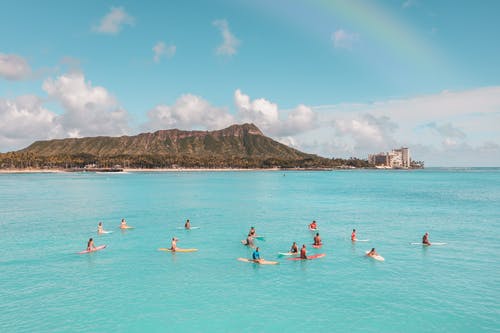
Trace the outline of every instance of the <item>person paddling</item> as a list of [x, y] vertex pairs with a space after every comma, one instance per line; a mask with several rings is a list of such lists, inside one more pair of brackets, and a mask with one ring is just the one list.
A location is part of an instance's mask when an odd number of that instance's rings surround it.
[[431, 244], [429, 240], [429, 236], [428, 232], [426, 232], [423, 237], [422, 240], [422, 244], [430, 246]]

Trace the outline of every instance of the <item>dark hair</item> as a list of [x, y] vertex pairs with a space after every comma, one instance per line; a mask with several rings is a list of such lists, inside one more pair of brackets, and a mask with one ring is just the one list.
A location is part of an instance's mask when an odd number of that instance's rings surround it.
[[319, 233], [316, 233], [316, 236], [319, 236]]
[[374, 249], [373, 247], [371, 251], [375, 251], [375, 247]]

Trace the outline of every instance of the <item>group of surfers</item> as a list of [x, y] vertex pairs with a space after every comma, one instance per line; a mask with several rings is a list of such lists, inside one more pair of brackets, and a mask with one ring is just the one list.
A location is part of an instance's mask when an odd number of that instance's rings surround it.
[[[96, 249], [96, 247], [94, 243], [93, 238], [89, 238], [86, 250], [88, 251], [92, 251]], [[97, 231], [98, 234], [105, 234], [110, 232], [105, 230], [104, 229], [103, 224], [100, 220], [100, 222], [98, 222]], [[126, 229], [130, 229], [133, 228], [129, 226], [124, 218], [122, 218], [120, 225], [120, 229], [124, 230]]]
[[[295, 255], [299, 254], [300, 256], [301, 259], [308, 259], [306, 246], [304, 243], [302, 246], [299, 253], [299, 249], [297, 243], [294, 241], [288, 253]], [[245, 241], [242, 243], [249, 246], [254, 247], [253, 240], [255, 236], [255, 228], [252, 226]], [[319, 233], [316, 233], [313, 239], [313, 247], [319, 247], [323, 245]], [[259, 262], [263, 259], [260, 258], [259, 247], [255, 247], [255, 249], [252, 255], [252, 260], [255, 262]], [[374, 247], [366, 253], [366, 256], [372, 257], [379, 256], [379, 254]], [[423, 235], [422, 244], [427, 245], [431, 245], [428, 232]], [[309, 225], [309, 230], [318, 230], [317, 221], [313, 221]], [[351, 241], [356, 242], [357, 240], [356, 229], [353, 229], [351, 235]]]
[[[254, 239], [256, 237], [256, 229], [252, 226], [249, 231], [246, 240], [242, 243], [255, 249], [252, 255], [252, 260], [257, 262], [261, 260], [259, 251], [259, 247], [255, 247], [254, 243]], [[313, 238], [313, 247], [318, 247], [322, 246], [322, 241], [318, 231]], [[304, 259], [308, 259], [307, 254], [307, 249], [305, 243], [300, 250], [300, 258]], [[172, 237], [170, 250], [174, 252], [177, 250], [177, 244], [178, 238]], [[92, 238], [89, 238], [87, 245], [87, 251], [95, 250], [96, 247]], [[299, 254], [298, 244], [294, 241], [289, 252], [292, 254]], [[428, 232], [423, 235], [422, 244], [427, 245], [431, 245]], [[108, 233], [103, 228], [103, 223], [99, 221], [97, 229], [98, 234]], [[127, 229], [131, 228], [123, 217], [120, 224], [120, 229]], [[314, 219], [309, 225], [309, 230], [318, 230], [317, 222]], [[373, 247], [366, 255], [369, 256], [377, 256], [379, 255]], [[357, 241], [356, 229], [353, 229], [351, 236], [351, 241], [353, 242]], [[191, 229], [190, 219], [187, 219], [183, 227], [188, 230]]]

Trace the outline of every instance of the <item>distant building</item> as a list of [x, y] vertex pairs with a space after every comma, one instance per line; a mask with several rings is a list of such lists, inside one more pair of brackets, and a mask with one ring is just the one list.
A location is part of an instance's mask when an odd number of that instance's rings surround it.
[[402, 147], [398, 149], [394, 149], [390, 152], [383, 153], [383, 152], [376, 154], [372, 154], [368, 156], [368, 162], [378, 167], [391, 168], [411, 168], [411, 162], [409, 148], [405, 147]]

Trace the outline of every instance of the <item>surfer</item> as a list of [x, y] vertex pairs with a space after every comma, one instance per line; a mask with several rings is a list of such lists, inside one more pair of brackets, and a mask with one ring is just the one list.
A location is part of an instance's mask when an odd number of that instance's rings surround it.
[[187, 230], [191, 229], [191, 226], [190, 221], [188, 218], [185, 223], [185, 229], [189, 229]]
[[243, 244], [247, 246], [249, 246], [253, 248], [254, 246], [254, 241], [252, 235], [249, 233], [246, 239], [242, 241], [242, 245]]
[[98, 224], [97, 230], [98, 234], [102, 234], [104, 232], [102, 223], [101, 220]]
[[321, 236], [320, 238], [319, 233], [316, 233], [315, 237], [314, 238], [314, 245], [322, 245]]
[[317, 228], [317, 224], [315, 220], [313, 220], [312, 223], [309, 224], [309, 228], [313, 230], [316, 230]]
[[300, 252], [300, 258], [303, 259], [308, 259], [307, 257], [307, 253], [306, 246], [304, 243], [303, 245]]
[[423, 237], [422, 240], [422, 244], [427, 245], [429, 245], [430, 247], [431, 244], [429, 240], [429, 236], [428, 232], [426, 232]]
[[177, 238], [173, 237], [171, 243], [170, 251], [171, 250], [173, 252], [175, 252], [177, 248], [176, 243], [178, 240]]
[[380, 255], [376, 252], [375, 248], [372, 248], [371, 251], [369, 251], [366, 255], [371, 257], [375, 256], [379, 256]]
[[351, 241], [355, 241], [357, 240], [356, 233], [356, 229], [353, 229], [351, 236]]
[[256, 236], [256, 231], [254, 227], [252, 226], [249, 231], [249, 236], [254, 237]]
[[122, 218], [120, 226], [121, 229], [126, 229], [128, 228], [126, 220], [123, 218]]
[[290, 250], [290, 253], [295, 254], [299, 253], [298, 252], [298, 247], [296, 243], [297, 242], [293, 242], [292, 246]]
[[257, 247], [253, 253], [252, 256], [253, 261], [257, 263], [259, 263], [261, 260], [259, 251], [259, 247]]
[[95, 249], [96, 248], [94, 244], [93, 238], [90, 238], [87, 245], [87, 251], [91, 251]]

